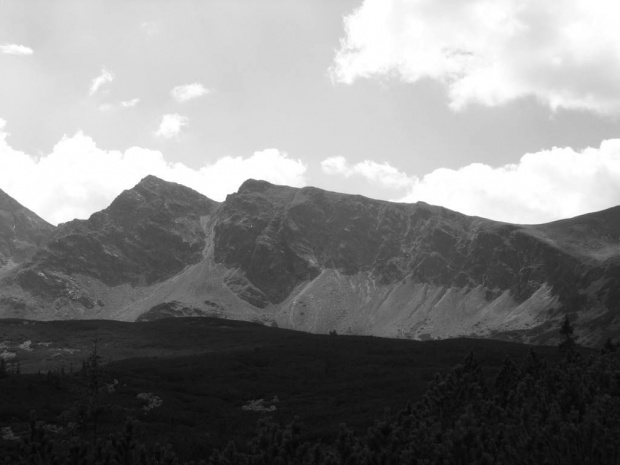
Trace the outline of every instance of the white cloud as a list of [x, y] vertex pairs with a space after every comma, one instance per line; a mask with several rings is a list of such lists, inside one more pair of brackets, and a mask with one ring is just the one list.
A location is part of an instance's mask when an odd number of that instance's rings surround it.
[[306, 185], [305, 175], [307, 167], [301, 160], [289, 158], [288, 154], [273, 148], [256, 152], [248, 158], [226, 156], [218, 159], [214, 164], [207, 165], [199, 170], [200, 181], [193, 184], [195, 186], [200, 183], [205, 185], [203, 191], [211, 198], [217, 200], [223, 200], [227, 194], [232, 192], [248, 178], [265, 180], [275, 184], [286, 185], [296, 187], [302, 187]]
[[134, 107], [139, 103], [140, 99], [135, 97], [134, 99], [118, 102], [120, 103], [104, 103], [98, 106], [99, 110], [104, 111], [109, 111], [126, 108], [130, 108]]
[[158, 129], [155, 133], [155, 135], [165, 138], [172, 138], [178, 136], [182, 127], [188, 125], [189, 121], [187, 117], [177, 114], [165, 114], [163, 116]]
[[378, 163], [373, 161], [366, 160], [355, 165], [353, 169], [356, 174], [359, 174], [370, 181], [378, 184], [386, 188], [399, 189], [407, 187], [411, 183], [411, 178], [401, 171], [386, 162], [382, 163]]
[[407, 201], [423, 200], [429, 203], [438, 204], [467, 214], [520, 223], [536, 223], [574, 216], [611, 207], [620, 204], [620, 139], [602, 141], [600, 148], [589, 148], [579, 151], [569, 148], [557, 148], [524, 155], [518, 163], [495, 168], [482, 164], [472, 164], [456, 170], [439, 169], [416, 181], [402, 200]]
[[15, 44], [7, 44], [5, 45], [0, 45], [0, 53], [12, 55], [16, 55], [23, 56], [32, 55], [34, 52], [32, 48], [21, 45]]
[[344, 19], [345, 33], [330, 72], [333, 80], [350, 84], [357, 79], [381, 76], [396, 77], [409, 83], [428, 77], [448, 86], [451, 108], [458, 110], [471, 103], [493, 106], [531, 95], [550, 108], [583, 109], [609, 115], [620, 113], [620, 30], [616, 21], [620, 14], [620, 3], [613, 0], [559, 0], [552, 2], [513, 0], [453, 0], [432, 2], [428, 0], [364, 0], [362, 6]]
[[64, 136], [54, 147], [51, 153], [37, 158], [16, 150], [7, 144], [8, 133], [4, 132], [5, 121], [0, 118], [0, 188], [24, 205], [52, 223], [64, 222], [76, 218], [87, 218], [91, 214], [108, 206], [114, 198], [124, 190], [132, 187], [147, 175], [152, 174], [161, 178], [189, 186], [215, 200], [223, 200], [227, 194], [235, 192], [241, 183], [248, 178], [263, 179], [274, 183], [298, 186], [305, 185], [306, 166], [299, 160], [294, 159], [276, 149], [269, 149], [255, 153], [248, 157], [223, 157], [198, 169], [192, 169], [180, 163], [169, 163], [161, 152], [133, 146], [125, 151], [105, 150], [98, 147], [92, 138], [80, 132], [71, 137]]
[[354, 175], [359, 175], [371, 182], [385, 188], [398, 189], [402, 189], [411, 185], [413, 179], [405, 173], [392, 166], [388, 162], [379, 163], [370, 160], [366, 160], [350, 166], [344, 157], [340, 156], [335, 156], [321, 161], [321, 167], [324, 173], [329, 174], [338, 174], [346, 177], [350, 177]]
[[114, 75], [109, 71], [105, 69], [102, 69], [100, 74], [92, 80], [91, 85], [89, 89], [89, 95], [93, 96], [95, 94], [104, 86], [110, 83], [114, 80]]
[[134, 107], [139, 103], [140, 99], [138, 98], [134, 98], [134, 99], [123, 101], [120, 102], [120, 106], [124, 108], [129, 108]]
[[187, 84], [174, 87], [171, 92], [172, 97], [179, 103], [183, 103], [188, 101], [205, 95], [211, 92], [202, 85], [203, 84], [197, 83], [193, 83], [191, 84]]
[[398, 201], [405, 202], [423, 201], [468, 214], [503, 221], [518, 223], [541, 223], [574, 216], [611, 207], [620, 204], [620, 139], [604, 140], [598, 148], [589, 148], [579, 151], [569, 148], [554, 148], [524, 155], [518, 163], [497, 167], [476, 163], [457, 169], [438, 169], [420, 178], [389, 168], [384, 164], [368, 162], [350, 167], [342, 157], [327, 159], [322, 163], [323, 171], [329, 174], [347, 176], [360, 175], [385, 187], [389, 186], [407, 191]]
[[324, 173], [329, 174], [340, 174], [349, 177], [352, 173], [352, 171], [348, 164], [346, 160], [343, 156], [336, 156], [325, 159], [321, 163], [321, 167]]

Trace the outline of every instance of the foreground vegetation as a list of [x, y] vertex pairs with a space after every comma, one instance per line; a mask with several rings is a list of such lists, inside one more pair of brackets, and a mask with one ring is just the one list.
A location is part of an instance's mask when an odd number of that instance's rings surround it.
[[[477, 464], [571, 464], [620, 464], [620, 353], [611, 342], [599, 353], [579, 351], [573, 340], [570, 325], [563, 328], [561, 348], [538, 348], [534, 351], [518, 344], [471, 340], [420, 342], [296, 334], [270, 329], [252, 328], [239, 324], [234, 331], [260, 331], [263, 344], [253, 348], [169, 359], [126, 360], [103, 365], [95, 347], [76, 373], [50, 372], [44, 375], [9, 375], [0, 380], [2, 395], [0, 416], [6, 437], [8, 424], [18, 440], [6, 439], [0, 443], [7, 464], [175, 464], [188, 463], [233, 464]], [[462, 362], [450, 370], [446, 369], [460, 357]]]

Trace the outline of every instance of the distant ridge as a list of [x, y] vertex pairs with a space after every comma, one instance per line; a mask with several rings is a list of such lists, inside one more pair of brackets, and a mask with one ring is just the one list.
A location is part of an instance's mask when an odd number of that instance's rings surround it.
[[[121, 194], [107, 208], [85, 220], [75, 220], [57, 227], [36, 253], [9, 272], [1, 284], [0, 316], [45, 319], [70, 318], [108, 318], [129, 321], [188, 315], [204, 315], [245, 320], [320, 333], [372, 334], [380, 336], [422, 339], [467, 336], [500, 338], [537, 343], [554, 342], [557, 323], [568, 313], [574, 320], [582, 342], [593, 346], [608, 337], [620, 336], [620, 207], [541, 225], [516, 225], [469, 216], [424, 203], [402, 204], [325, 191], [314, 187], [294, 188], [250, 179], [220, 204], [184, 186], [149, 176]], [[8, 230], [0, 238], [7, 241]]]

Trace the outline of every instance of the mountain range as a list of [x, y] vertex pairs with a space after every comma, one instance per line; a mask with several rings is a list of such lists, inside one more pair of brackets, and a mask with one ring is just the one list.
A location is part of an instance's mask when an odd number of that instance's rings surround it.
[[459, 337], [490, 337], [542, 344], [556, 342], [559, 325], [567, 314], [574, 323], [580, 343], [593, 346], [620, 335], [620, 207], [541, 225], [516, 225], [466, 215], [421, 202], [408, 205], [325, 191], [313, 187], [295, 188], [249, 179], [223, 202], [216, 202], [185, 186], [148, 176], [133, 188], [122, 192], [108, 207], [85, 220], [75, 220], [53, 227], [0, 190], [0, 318], [77, 319], [151, 320], [173, 316], [211, 316], [248, 321], [318, 333], [351, 334], [420, 339]]

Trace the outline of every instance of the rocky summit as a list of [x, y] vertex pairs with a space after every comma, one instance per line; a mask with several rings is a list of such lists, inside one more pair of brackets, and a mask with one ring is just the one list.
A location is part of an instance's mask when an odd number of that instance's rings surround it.
[[[214, 202], [189, 188], [148, 176], [135, 187], [122, 193], [109, 207], [85, 220], [74, 220], [41, 237], [46, 240], [32, 243], [39, 250], [2, 277], [0, 316], [45, 319], [70, 318], [103, 318], [130, 321], [167, 317], [205, 315], [262, 322], [271, 325], [319, 333], [360, 334], [421, 339], [467, 336], [504, 338], [536, 343], [554, 342], [560, 322], [567, 313], [574, 321], [582, 344], [595, 345], [620, 333], [620, 207], [543, 225], [513, 225], [465, 215], [423, 203], [401, 204], [330, 192], [311, 187], [298, 189], [249, 179], [222, 203]], [[9, 231], [0, 222], [0, 245], [10, 240]]]

